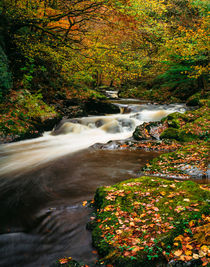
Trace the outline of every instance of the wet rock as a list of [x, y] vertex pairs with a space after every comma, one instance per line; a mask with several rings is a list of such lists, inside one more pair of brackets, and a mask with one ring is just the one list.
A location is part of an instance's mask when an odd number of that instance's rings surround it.
[[95, 126], [98, 128], [102, 126], [104, 123], [105, 122], [101, 119], [100, 119], [95, 122]]
[[84, 107], [85, 112], [86, 112], [90, 115], [100, 115], [111, 114], [115, 114], [120, 113], [120, 108], [117, 106], [113, 104], [108, 102], [104, 102], [96, 100], [90, 100], [86, 102], [85, 102], [83, 107]]
[[167, 265], [167, 267], [197, 267], [202, 266], [202, 261], [200, 260], [192, 260], [188, 262], [179, 261], [171, 260]]
[[146, 130], [146, 125], [147, 127], [148, 123], [144, 123], [141, 125], [136, 127], [136, 128], [133, 134], [134, 139], [139, 140], [150, 140], [151, 138], [151, 137], [147, 129]]
[[192, 177], [197, 178], [202, 178], [204, 174], [203, 175], [203, 171], [195, 166], [193, 166], [188, 164], [186, 165], [181, 167], [180, 169], [184, 171], [184, 172]]
[[134, 130], [133, 136], [135, 140], [153, 140], [151, 139], [159, 140], [160, 136], [160, 135], [166, 128], [165, 124], [161, 124], [160, 122], [151, 122], [149, 123], [144, 123], [141, 125], [136, 127], [135, 132]]

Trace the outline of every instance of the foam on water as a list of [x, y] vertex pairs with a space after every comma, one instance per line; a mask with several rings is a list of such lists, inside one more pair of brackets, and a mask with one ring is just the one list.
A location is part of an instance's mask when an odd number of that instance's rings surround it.
[[75, 123], [70, 120], [61, 124], [61, 126], [51, 132], [47, 132], [41, 137], [34, 139], [17, 142], [14, 143], [1, 145], [0, 150], [1, 159], [0, 162], [0, 176], [10, 173], [14, 173], [15, 174], [21, 171], [21, 173], [38, 167], [47, 162], [63, 156], [72, 153], [82, 150], [96, 143], [106, 143], [111, 140], [122, 140], [131, 137], [136, 126], [149, 121], [157, 121], [173, 112], [178, 111], [182, 108], [181, 113], [185, 110], [182, 105], [166, 106], [149, 105], [148, 108], [145, 104], [143, 110], [141, 105], [135, 105], [135, 110], [140, 110], [140, 111], [127, 114], [118, 114], [114, 115], [89, 117], [77, 119]]

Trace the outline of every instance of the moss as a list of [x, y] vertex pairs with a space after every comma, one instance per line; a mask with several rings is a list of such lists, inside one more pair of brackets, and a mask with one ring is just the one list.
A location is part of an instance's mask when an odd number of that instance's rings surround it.
[[184, 178], [188, 178], [193, 175], [193, 176], [197, 176], [202, 177], [202, 175], [206, 175], [208, 166], [208, 155], [209, 147], [208, 142], [204, 141], [200, 141], [196, 140], [196, 141], [186, 143], [186, 144], [181, 147], [176, 151], [164, 154], [154, 159], [147, 164], [143, 169], [146, 174], [156, 174], [168, 176]]
[[166, 129], [162, 134], [161, 132], [160, 139], [174, 139], [179, 140], [179, 130], [174, 128], [170, 128]]
[[197, 93], [188, 98], [186, 104], [189, 106], [196, 106], [201, 105], [200, 101], [201, 97], [201, 93], [199, 93], [201, 92]]
[[97, 216], [93, 231], [93, 241], [102, 258], [101, 261], [119, 266], [155, 266], [156, 259], [164, 261], [165, 255], [169, 255], [172, 249], [174, 238], [178, 235], [183, 234], [189, 221], [201, 218], [202, 214], [208, 212], [209, 206], [206, 200], [210, 198], [210, 193], [201, 189], [198, 184], [190, 181], [180, 182], [148, 177], [142, 177], [140, 178], [127, 180], [113, 186], [103, 187], [97, 190], [95, 197], [95, 203], [97, 210]]
[[150, 127], [148, 123], [144, 123], [141, 125], [137, 126], [133, 134], [134, 139], [137, 140], [148, 140], [152, 139], [151, 135], [149, 133], [148, 129], [150, 129]]
[[197, 136], [189, 132], [187, 132], [184, 130], [183, 130], [179, 132], [178, 140], [184, 142], [190, 142], [198, 138], [197, 137]]

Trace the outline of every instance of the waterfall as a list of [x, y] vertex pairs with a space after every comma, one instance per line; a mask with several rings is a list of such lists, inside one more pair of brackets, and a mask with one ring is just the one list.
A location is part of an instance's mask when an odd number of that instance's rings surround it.
[[127, 106], [131, 113], [123, 114], [119, 114], [103, 116], [94, 116], [67, 120], [63, 121], [50, 132], [46, 132], [42, 137], [8, 144], [4, 144], [0, 146], [0, 154], [1, 158], [0, 163], [0, 177], [9, 173], [17, 174], [28, 171], [38, 167], [47, 162], [63, 156], [72, 153], [82, 150], [96, 143], [106, 143], [111, 140], [121, 140], [131, 137], [136, 126], [151, 121], [158, 121], [169, 114], [177, 111], [180, 112], [184, 112], [185, 110], [181, 104], [173, 105], [145, 105], [133, 104]]

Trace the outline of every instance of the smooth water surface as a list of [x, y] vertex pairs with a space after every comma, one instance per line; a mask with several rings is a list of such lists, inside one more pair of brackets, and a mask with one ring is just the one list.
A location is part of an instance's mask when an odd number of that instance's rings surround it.
[[45, 133], [43, 137], [10, 144], [1, 145], [0, 178], [0, 206], [1, 210], [0, 233], [0, 266], [30, 266], [34, 267], [41, 266], [52, 266], [59, 258], [70, 256], [80, 261], [94, 265], [97, 255], [92, 253], [91, 236], [86, 229], [86, 224], [89, 219], [91, 211], [82, 205], [82, 201], [92, 199], [95, 191], [99, 186], [110, 185], [129, 178], [140, 176], [140, 168], [159, 153], [152, 152], [121, 150], [99, 150], [89, 147], [96, 143], [105, 143], [111, 140], [117, 140], [131, 137], [136, 125], [141, 124], [145, 121], [151, 121], [158, 120], [170, 113], [176, 111], [183, 111], [183, 105], [164, 106], [139, 104], [135, 103], [130, 105], [118, 104], [127, 114], [121, 114], [96, 117], [90, 117], [64, 121], [50, 133]]

